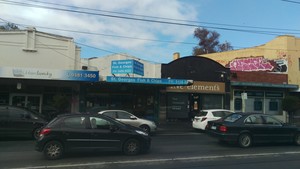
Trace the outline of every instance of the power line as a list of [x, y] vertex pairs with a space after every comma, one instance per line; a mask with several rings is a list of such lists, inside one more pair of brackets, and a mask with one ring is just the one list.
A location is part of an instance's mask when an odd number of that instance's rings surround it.
[[286, 0], [281, 0], [283, 1], [291, 3], [300, 4], [300, 2], [298, 1]]
[[[181, 43], [197, 45], [197, 44], [190, 43], [186, 42], [180, 42], [164, 41], [156, 40], [146, 39], [136, 38], [121, 36], [114, 35], [110, 35], [95, 33], [86, 32], [70, 30], [58, 29], [54, 28], [40, 27], [41, 28], [55, 30], [71, 32], [79, 33], [92, 34], [97, 35], [110, 36], [124, 38], [134, 39], [143, 40], [147, 40], [160, 42], [171, 43]], [[105, 52], [114, 54], [118, 54], [118, 53], [111, 51], [103, 49], [89, 45], [83, 44], [84, 43], [74, 42], [77, 44], [87, 47], [91, 48]], [[240, 50], [250, 48], [248, 47], [244, 47], [232, 46]], [[266, 48], [262, 48], [260, 49], [269, 50], [280, 50], [282, 49]], [[1, 23], [13, 23], [11, 22], [7, 21], [1, 18], [0, 19], [0, 20], [5, 21]], [[24, 27], [29, 25], [22, 25], [14, 23], [15, 25], [19, 25]], [[286, 51], [300, 51], [300, 50], [290, 50], [290, 49]], [[63, 55], [65, 54], [60, 53]], [[285, 48], [284, 50], [286, 50]]]
[[[119, 38], [130, 39], [146, 41], [160, 42], [167, 43], [176, 43], [181, 44], [194, 45], [198, 45], [195, 43], [186, 42], [172, 41], [167, 41], [154, 39], [140, 38], [136, 37], [132, 37], [117, 35], [104, 34], [92, 32], [80, 31], [65, 29], [54, 28], [48, 27], [39, 26], [35, 26], [33, 27], [39, 28], [51, 30], [61, 31], [68, 32], [77, 33], [93, 35], [105, 36]], [[31, 26], [33, 25], [29, 25], [23, 24], [15, 23], [13, 24], [19, 25], [25, 27]]]
[[[196, 27], [203, 27], [213, 29], [217, 29], [221, 30], [230, 31], [244, 32], [260, 34], [271, 35], [291, 34], [300, 34], [300, 33], [296, 32], [288, 32], [268, 31], [251, 30], [243, 29], [239, 29], [231, 28], [219, 27], [207, 26], [203, 26], [192, 24], [183, 23], [175, 22], [164, 21], [148, 19], [138, 18], [121, 16], [104, 14], [99, 13], [95, 13], [82, 11], [67, 9], [53, 7], [37, 5], [25, 3], [18, 2], [6, 0], [4, 0], [4, 3], [5, 4], [16, 5], [30, 7], [42, 8], [47, 9], [63, 11], [67, 12], [78, 13], [83, 14], [100, 16], [107, 17], [122, 19], [139, 21], [155, 23], [165, 24], [181, 26]], [[3, 0], [0, 0], [1, 1], [3, 1]]]
[[214, 25], [225, 26], [237, 27], [248, 28], [254, 28], [272, 30], [277, 30], [294, 31], [300, 31], [300, 30], [291, 29], [277, 28], [266, 27], [248, 26], [243, 25], [225, 24], [208, 22], [204, 22], [188, 20], [178, 19], [162, 17], [153, 16], [145, 15], [132, 14], [128, 13], [111, 11], [105, 10], [96, 9], [92, 8], [87, 8], [75, 6], [61, 4], [55, 3], [46, 2], [35, 0], [26, 0], [24, 1], [37, 2], [43, 4], [53, 5], [57, 6], [61, 6], [66, 7], [80, 9], [88, 10], [102, 12], [111, 13], [115, 14], [133, 16], [144, 17], [148, 18], [159, 19], [175, 21], [180, 21], [193, 23], [204, 24]]

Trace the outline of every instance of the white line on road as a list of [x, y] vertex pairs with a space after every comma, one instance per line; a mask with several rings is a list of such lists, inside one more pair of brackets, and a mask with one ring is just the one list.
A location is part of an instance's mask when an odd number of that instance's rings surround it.
[[289, 155], [300, 154], [300, 151], [293, 151], [295, 152], [291, 152], [271, 153], [266, 153], [248, 154], [244, 154], [228, 155], [208, 156], [185, 157], [172, 158], [158, 159], [138, 160], [122, 161], [102, 162], [93, 163], [75, 164], [56, 165], [44, 166], [36, 166], [28, 167], [14, 168], [10, 168], [13, 169], [36, 169], [55, 168], [74, 167], [81, 167], [105, 165], [118, 164], [124, 164], [151, 163], [167, 162], [178, 161], [197, 160], [211, 160], [223, 158], [242, 158], [249, 157], [266, 156], [270, 156]]

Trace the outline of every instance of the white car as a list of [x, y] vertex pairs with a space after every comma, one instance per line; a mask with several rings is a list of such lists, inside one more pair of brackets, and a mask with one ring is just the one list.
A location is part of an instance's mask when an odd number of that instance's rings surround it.
[[204, 131], [206, 127], [208, 121], [212, 121], [217, 120], [228, 115], [235, 112], [232, 112], [234, 111], [223, 109], [209, 109], [205, 110], [201, 110], [198, 114], [196, 114], [192, 122], [192, 125], [194, 129], [199, 129]]
[[133, 126], [138, 127], [144, 130], [145, 132], [150, 133], [154, 133], [157, 129], [157, 128], [156, 124], [152, 121], [140, 118], [139, 118], [128, 112], [123, 110], [104, 110], [99, 112], [98, 113], [98, 114], [102, 114], [113, 118], [126, 124], [128, 124]]

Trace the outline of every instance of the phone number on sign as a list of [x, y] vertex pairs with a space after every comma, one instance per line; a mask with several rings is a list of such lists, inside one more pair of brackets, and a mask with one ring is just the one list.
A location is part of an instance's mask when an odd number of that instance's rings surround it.
[[98, 76], [96, 74], [90, 73], [68, 73], [68, 77], [71, 78], [95, 78]]

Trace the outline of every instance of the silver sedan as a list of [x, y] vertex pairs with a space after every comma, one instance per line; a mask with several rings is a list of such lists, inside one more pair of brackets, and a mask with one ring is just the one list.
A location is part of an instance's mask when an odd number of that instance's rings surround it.
[[128, 124], [137, 127], [142, 128], [145, 132], [150, 133], [154, 133], [157, 129], [157, 128], [156, 124], [152, 121], [145, 119], [139, 118], [132, 114], [126, 111], [122, 110], [104, 110], [99, 112], [98, 113], [98, 114], [102, 114], [113, 118], [126, 124]]

